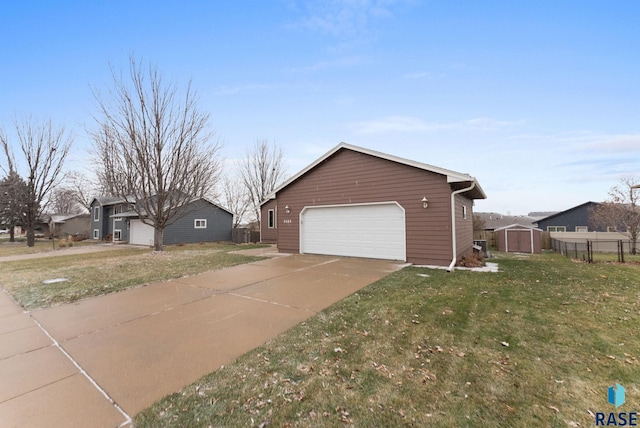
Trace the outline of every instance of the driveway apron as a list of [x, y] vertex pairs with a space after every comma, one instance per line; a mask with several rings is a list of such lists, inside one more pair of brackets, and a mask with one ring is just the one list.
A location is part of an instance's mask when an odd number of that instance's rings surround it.
[[[0, 316], [9, 321], [0, 325], [0, 379], [0, 425], [5, 426], [111, 426], [128, 425], [129, 418], [169, 393], [174, 392], [235, 359], [350, 294], [402, 267], [389, 261], [308, 255], [278, 256], [253, 263], [181, 278], [26, 314], [22, 312], [6, 294], [0, 292]], [[7, 325], [15, 325], [6, 332], [1, 329]], [[24, 382], [25, 377], [35, 381]]]

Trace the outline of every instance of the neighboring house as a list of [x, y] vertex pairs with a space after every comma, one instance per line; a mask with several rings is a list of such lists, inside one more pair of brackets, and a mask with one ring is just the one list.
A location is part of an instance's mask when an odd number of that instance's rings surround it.
[[[200, 198], [192, 201], [183, 207], [184, 215], [164, 229], [164, 244], [192, 243], [203, 242], [230, 241], [231, 237], [233, 221], [233, 213], [204, 198]], [[137, 213], [128, 209], [128, 204], [121, 198], [95, 198], [91, 203], [92, 219], [92, 239], [104, 239], [111, 234], [113, 241], [126, 242], [139, 245], [153, 245], [154, 235], [154, 227], [142, 222]]]
[[50, 236], [58, 237], [77, 236], [89, 239], [90, 235], [91, 222], [90, 215], [85, 213], [86, 214], [52, 214], [49, 219], [49, 224], [48, 222]]
[[341, 143], [278, 187], [261, 206], [261, 240], [266, 243], [276, 243], [279, 251], [290, 253], [308, 253], [399, 260], [420, 264], [447, 266], [451, 269], [458, 258], [472, 253], [473, 242], [472, 209], [474, 199], [485, 199], [486, 195], [474, 177], [464, 174], [347, 144]]
[[128, 242], [129, 234], [129, 225], [127, 220], [118, 214], [128, 210], [128, 205], [125, 199], [116, 197], [95, 197], [90, 205], [91, 225], [91, 239], [100, 240], [104, 240], [108, 237], [114, 241], [121, 241]]
[[589, 232], [594, 231], [603, 232], [607, 231], [606, 228], [596, 227], [590, 222], [590, 216], [593, 209], [599, 205], [597, 202], [587, 202], [582, 204], [561, 212], [549, 216], [539, 220], [533, 224], [539, 228], [548, 232]]
[[504, 215], [499, 213], [489, 212], [476, 212], [475, 215], [482, 219], [485, 223], [484, 230], [489, 231], [493, 231], [500, 228], [514, 224], [518, 224], [531, 227], [535, 219], [530, 216], [520, 216]]

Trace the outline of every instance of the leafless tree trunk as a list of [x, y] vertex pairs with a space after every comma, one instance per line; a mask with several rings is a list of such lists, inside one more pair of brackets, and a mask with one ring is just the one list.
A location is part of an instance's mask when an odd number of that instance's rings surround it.
[[27, 232], [27, 245], [32, 248], [35, 244], [35, 227], [51, 196], [52, 191], [63, 176], [62, 169], [73, 140], [67, 135], [63, 127], [55, 128], [50, 121], [40, 124], [36, 123], [31, 117], [20, 122], [15, 121], [15, 129], [22, 162], [18, 163], [11, 149], [6, 134], [2, 133], [1, 143], [3, 151], [6, 157], [9, 172], [19, 172], [22, 168], [23, 179], [27, 185], [27, 196], [23, 214], [23, 225]]
[[225, 176], [222, 182], [222, 200], [221, 205], [234, 213], [234, 218], [233, 227], [236, 228], [241, 224], [247, 213], [250, 207], [250, 202], [247, 194], [246, 189], [241, 181], [231, 177]]
[[609, 227], [622, 228], [628, 233], [631, 243], [631, 253], [636, 255], [637, 249], [637, 242], [640, 231], [640, 208], [638, 205], [640, 194], [640, 189], [634, 187], [639, 183], [636, 179], [629, 177], [620, 179], [620, 183], [611, 188], [609, 192], [609, 199], [595, 208], [592, 212], [590, 218], [591, 222], [595, 225], [605, 228]]
[[286, 173], [282, 149], [275, 144], [271, 144], [265, 139], [256, 141], [255, 145], [248, 149], [244, 160], [239, 163], [239, 169], [242, 180], [248, 194], [255, 220], [260, 222], [260, 205], [284, 179]]
[[208, 131], [209, 115], [199, 110], [197, 97], [189, 83], [184, 91], [179, 91], [175, 84], [166, 83], [157, 69], [151, 66], [146, 70], [131, 57], [128, 79], [124, 79], [112, 70], [113, 86], [108, 98], [96, 93], [100, 113], [96, 119], [97, 127], [93, 134], [96, 162], [100, 165], [99, 176], [107, 189], [115, 196], [125, 198], [143, 222], [154, 227], [154, 247], [156, 251], [163, 251], [163, 229], [185, 214], [184, 206], [192, 200], [209, 194], [215, 186], [221, 171], [220, 144], [212, 139], [213, 134]]

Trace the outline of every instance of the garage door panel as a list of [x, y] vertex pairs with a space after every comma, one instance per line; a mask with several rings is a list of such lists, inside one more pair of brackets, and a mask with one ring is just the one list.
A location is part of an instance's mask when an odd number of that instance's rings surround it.
[[151, 226], [144, 223], [140, 220], [130, 220], [130, 234], [129, 243], [137, 245], [149, 245], [149, 246], [154, 244], [154, 228]]
[[354, 205], [347, 205], [324, 207], [308, 207], [303, 211], [301, 221], [301, 252], [308, 253], [401, 260], [406, 260], [406, 242], [404, 210], [396, 203], [382, 203], [380, 204]]

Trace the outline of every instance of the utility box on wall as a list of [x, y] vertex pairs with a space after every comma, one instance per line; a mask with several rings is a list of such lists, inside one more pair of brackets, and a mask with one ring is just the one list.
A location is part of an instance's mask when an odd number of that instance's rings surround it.
[[536, 253], [541, 253], [542, 249], [542, 230], [537, 228], [517, 224], [513, 224], [495, 230], [498, 247], [498, 251], [505, 252]]

